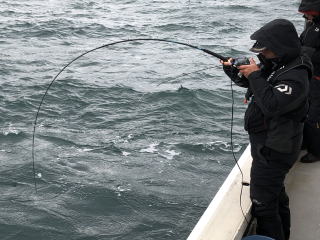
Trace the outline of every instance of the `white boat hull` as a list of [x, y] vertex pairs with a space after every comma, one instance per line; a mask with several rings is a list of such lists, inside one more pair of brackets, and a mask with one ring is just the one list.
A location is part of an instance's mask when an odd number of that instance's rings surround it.
[[[240, 240], [247, 226], [246, 219], [250, 219], [251, 202], [249, 196], [249, 186], [243, 186], [241, 201], [242, 211], [240, 207], [240, 196], [242, 180], [238, 166], [235, 166], [196, 225], [187, 239], [188, 240]], [[290, 240], [320, 240], [320, 162], [305, 164], [298, 161], [290, 171], [286, 179], [286, 189], [290, 199], [290, 206], [292, 218], [291, 235]], [[244, 176], [244, 182], [250, 182], [250, 171], [252, 160], [250, 152], [250, 147], [249, 145], [242, 155], [238, 162]]]
[[[249, 186], [243, 186], [241, 201], [243, 212], [240, 207], [240, 194], [242, 181], [241, 174], [238, 167], [235, 166], [221, 187], [193, 230], [187, 240], [236, 240], [241, 239], [247, 224], [243, 214], [245, 214], [248, 221], [250, 218], [249, 214], [251, 206], [251, 202], [249, 196]], [[250, 182], [250, 169], [252, 160], [250, 151], [250, 147], [249, 145], [242, 155], [238, 162], [244, 176], [243, 182]]]

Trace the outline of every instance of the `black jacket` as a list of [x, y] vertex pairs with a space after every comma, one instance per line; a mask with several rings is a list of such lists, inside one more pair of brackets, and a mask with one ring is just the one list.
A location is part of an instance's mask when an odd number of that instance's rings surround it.
[[[303, 46], [303, 50], [302, 48], [303, 53], [304, 53], [309, 56], [312, 62], [314, 69], [314, 75], [320, 77], [320, 16], [318, 21], [311, 23], [307, 23], [304, 30], [300, 36], [301, 43]], [[310, 35], [314, 35], [315, 34], [317, 35], [313, 37], [311, 36], [312, 39], [308, 41], [308, 38], [310, 38]]]
[[[310, 86], [309, 98], [310, 102], [310, 107], [308, 117], [308, 121], [313, 125], [320, 122], [320, 15], [311, 23], [306, 23], [305, 29], [302, 33], [300, 37], [301, 42], [303, 46], [303, 53], [309, 56], [312, 62], [313, 66], [314, 73], [314, 77], [311, 81]], [[312, 6], [311, 10], [316, 10], [320, 11], [320, 1], [318, 0], [318, 5]], [[301, 1], [306, 4], [302, 6], [305, 6], [309, 11], [308, 4], [307, 6], [308, 1]]]
[[319, 125], [320, 121], [320, 80], [313, 78], [310, 83], [309, 99], [310, 105], [309, 111], [308, 114], [308, 119], [307, 117], [308, 122], [314, 126], [315, 126]]
[[248, 88], [251, 93], [251, 99], [245, 115], [245, 128], [250, 134], [265, 133], [266, 137], [265, 146], [282, 153], [291, 153], [297, 148], [302, 136], [303, 122], [306, 116], [308, 109], [307, 99], [309, 83], [309, 79], [312, 75], [312, 66], [308, 57], [300, 56], [300, 42], [296, 31], [291, 22], [281, 19], [277, 19], [267, 24], [252, 35], [251, 39], [257, 40], [262, 43], [279, 56], [277, 60], [263, 62], [260, 66], [260, 71], [253, 72], [247, 78], [237, 76], [238, 71], [233, 67], [223, 67], [226, 73], [237, 85]]

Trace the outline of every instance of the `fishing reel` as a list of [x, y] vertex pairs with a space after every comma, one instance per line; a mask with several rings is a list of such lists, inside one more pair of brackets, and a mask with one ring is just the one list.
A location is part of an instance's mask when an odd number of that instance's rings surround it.
[[[250, 64], [250, 60], [248, 58], [244, 57], [242, 58], [236, 58], [231, 61], [232, 66], [235, 68], [237, 68], [239, 66], [244, 65], [248, 65]], [[243, 76], [243, 74], [239, 72], [237, 74], [239, 78], [242, 78]]]
[[237, 67], [243, 65], [248, 65], [250, 64], [250, 60], [248, 58], [244, 57], [242, 58], [237, 58], [233, 59], [231, 63], [232, 63], [232, 66]]

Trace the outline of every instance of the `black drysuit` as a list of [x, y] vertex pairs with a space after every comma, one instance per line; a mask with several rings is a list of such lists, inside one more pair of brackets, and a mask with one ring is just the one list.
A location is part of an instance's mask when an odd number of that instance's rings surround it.
[[[320, 159], [320, 15], [314, 18], [313, 22], [306, 22], [305, 29], [302, 33], [300, 37], [303, 48], [303, 52], [307, 54], [311, 59], [314, 69], [314, 75], [310, 82], [309, 101], [310, 107], [307, 119], [304, 130], [304, 144], [308, 151]], [[320, 12], [320, 0], [311, 1], [313, 0], [302, 0], [298, 10], [302, 12], [311, 11]]]
[[252, 35], [250, 39], [257, 40], [280, 57], [270, 60], [266, 59], [260, 54], [260, 70], [252, 73], [247, 78], [238, 76], [238, 71], [235, 67], [224, 66], [225, 73], [239, 86], [249, 88], [246, 97], [251, 99], [245, 114], [245, 129], [248, 131], [251, 145], [251, 152], [253, 159], [251, 170], [250, 195], [253, 204], [252, 213], [257, 219], [257, 233], [279, 240], [289, 239], [290, 231], [290, 219], [289, 200], [284, 187], [284, 179], [289, 170], [297, 159], [302, 141], [303, 123], [308, 110], [307, 95], [309, 80], [311, 76], [312, 68], [309, 59], [299, 55], [301, 47], [297, 33], [291, 22], [283, 19], [277, 19], [267, 24]]

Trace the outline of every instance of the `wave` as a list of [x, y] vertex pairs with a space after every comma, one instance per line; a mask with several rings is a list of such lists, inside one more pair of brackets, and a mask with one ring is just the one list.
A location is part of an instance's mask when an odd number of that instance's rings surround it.
[[192, 31], [196, 29], [197, 28], [184, 23], [178, 24], [169, 23], [165, 24], [156, 26], [156, 28], [160, 29], [160, 30], [168, 32], [173, 31], [173, 32], [180, 31]]
[[24, 140], [28, 138], [28, 136], [26, 132], [24, 132], [24, 130], [16, 128], [10, 125], [8, 128], [4, 128], [0, 129], [0, 141], [3, 142], [19, 142]]
[[[226, 142], [218, 140], [219, 141], [215, 141], [206, 143], [188, 144], [184, 143], [177, 144], [177, 147], [184, 150], [189, 151], [201, 153], [211, 153], [219, 151], [222, 152], [232, 152], [231, 144], [228, 142]], [[241, 151], [242, 147], [240, 144], [233, 143], [233, 152], [237, 153]]]
[[14, 37], [18, 35], [25, 38], [63, 38], [72, 36], [79, 37], [104, 37], [111, 36], [110, 32], [118, 31], [118, 29], [109, 28], [102, 24], [98, 23], [83, 23], [82, 25], [78, 25], [74, 20], [70, 20], [65, 18], [54, 18], [56, 19], [34, 22], [24, 21], [20, 21], [14, 24], [9, 24], [4, 27], [4, 34], [8, 37]]

